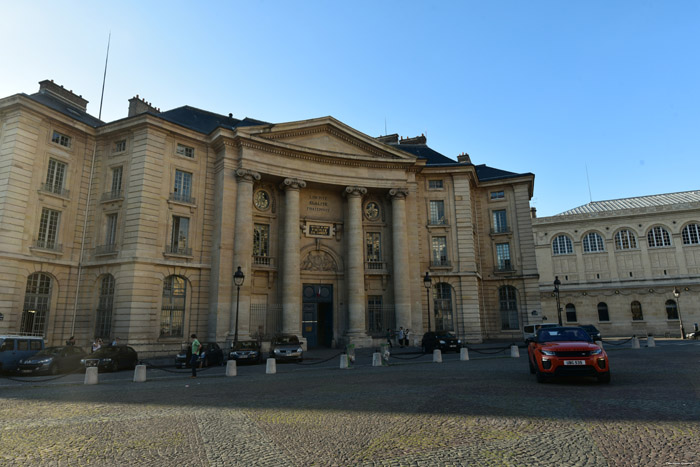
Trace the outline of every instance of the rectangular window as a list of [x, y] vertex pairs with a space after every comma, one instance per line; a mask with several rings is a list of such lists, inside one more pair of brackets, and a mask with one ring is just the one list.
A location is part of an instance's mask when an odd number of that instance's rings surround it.
[[105, 236], [105, 245], [116, 245], [117, 224], [118, 214], [114, 213], [107, 215], [106, 231]]
[[490, 199], [493, 200], [500, 199], [504, 199], [504, 191], [496, 191], [490, 193]]
[[428, 181], [429, 185], [429, 189], [443, 189], [443, 180], [430, 180]]
[[194, 148], [180, 144], [177, 144], [176, 154], [186, 157], [190, 158], [194, 158]]
[[270, 256], [269, 251], [269, 225], [263, 224], [255, 224], [254, 229], [254, 235], [253, 256], [256, 257], [265, 257], [265, 258]]
[[370, 333], [381, 333], [384, 329], [384, 325], [382, 313], [382, 295], [368, 295], [368, 325]]
[[432, 264], [435, 266], [447, 266], [449, 265], [447, 256], [446, 237], [442, 236], [432, 237]]
[[113, 152], [113, 153], [117, 153], [124, 152], [126, 149], [126, 141], [125, 139], [123, 140], [119, 140], [114, 143]]
[[177, 216], [173, 216], [172, 224], [171, 247], [170, 252], [176, 254], [189, 254], [188, 242], [189, 218]]
[[55, 249], [58, 247], [57, 242], [58, 229], [61, 212], [46, 208], [43, 208], [40, 220], [40, 224], [37, 242], [37, 246], [41, 248], [51, 249]]
[[69, 148], [71, 147], [71, 137], [68, 136], [64, 134], [54, 131], [52, 135], [52, 137], [51, 141], [62, 146]]
[[370, 263], [377, 263], [382, 261], [381, 246], [381, 234], [378, 232], [366, 232], [366, 261]]
[[497, 258], [497, 266], [499, 270], [503, 271], [507, 271], [512, 269], [511, 265], [511, 261], [509, 245], [508, 243], [496, 244]]
[[444, 201], [440, 200], [432, 200], [429, 202], [430, 214], [430, 225], [445, 225], [445, 218]]
[[45, 190], [52, 193], [61, 194], [63, 193], [65, 173], [67, 165], [54, 159], [50, 159], [49, 162], [45, 186]]
[[493, 210], [493, 228], [495, 233], [504, 233], [508, 232], [508, 227], [506, 215], [506, 210]]
[[123, 167], [119, 166], [121, 167], [116, 167], [112, 169], [112, 178], [111, 193], [116, 196], [118, 196], [121, 194], [122, 184]]
[[191, 202], [192, 198], [191, 196], [192, 186], [192, 174], [187, 172], [176, 170], [175, 174], [175, 178], [173, 192], [173, 199], [177, 201], [187, 202]]

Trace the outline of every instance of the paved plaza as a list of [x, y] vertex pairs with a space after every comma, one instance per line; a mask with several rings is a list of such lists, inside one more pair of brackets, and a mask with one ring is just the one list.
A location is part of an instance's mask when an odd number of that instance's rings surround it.
[[667, 341], [653, 348], [606, 345], [611, 357], [612, 383], [607, 386], [588, 379], [537, 383], [529, 371], [523, 348], [519, 357], [470, 353], [470, 361], [459, 361], [458, 355], [445, 355], [443, 363], [432, 363], [430, 357], [406, 352], [390, 359], [391, 366], [371, 367], [371, 354], [358, 353], [355, 367], [341, 371], [334, 352], [311, 353], [303, 365], [277, 364], [277, 374], [265, 375], [265, 365], [238, 367], [238, 376], [226, 378], [223, 367], [202, 371], [197, 379], [190, 379], [187, 373], [149, 369], [146, 383], [132, 383], [133, 372], [100, 375], [99, 385], [83, 385], [82, 373], [58, 379], [34, 378], [22, 382], [0, 377], [0, 465], [170, 465], [352, 466], [356, 465], [613, 466], [700, 465], [700, 342]]

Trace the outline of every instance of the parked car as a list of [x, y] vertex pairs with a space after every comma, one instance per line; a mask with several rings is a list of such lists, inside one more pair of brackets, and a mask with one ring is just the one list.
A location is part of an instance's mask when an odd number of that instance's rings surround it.
[[271, 346], [270, 357], [280, 361], [292, 361], [301, 362], [303, 359], [303, 349], [297, 336], [295, 335], [278, 335], [272, 341]]
[[44, 337], [35, 336], [0, 335], [0, 373], [5, 372], [12, 372], [16, 370], [19, 360], [29, 357], [37, 353], [41, 350], [45, 348]]
[[256, 341], [238, 341], [232, 348], [229, 353], [229, 359], [235, 360], [240, 363], [261, 363], [263, 359], [260, 343]]
[[116, 371], [124, 369], [134, 369], [138, 362], [138, 356], [136, 351], [132, 347], [121, 345], [116, 346], [111, 346], [103, 347], [91, 354], [81, 359], [81, 363], [85, 368], [96, 367], [100, 370], [107, 371]]
[[431, 353], [436, 349], [443, 351], [441, 352], [454, 351], [459, 352], [462, 346], [461, 340], [456, 337], [455, 335], [448, 331], [433, 331], [424, 333], [421, 343], [423, 353]]
[[552, 376], [563, 376], [596, 377], [599, 382], [609, 383], [611, 378], [608, 356], [604, 349], [594, 343], [586, 331], [579, 327], [551, 327], [538, 330], [537, 337], [528, 344], [528, 357], [530, 372], [536, 375], [537, 382], [542, 383]]
[[69, 346], [60, 346], [48, 347], [29, 357], [19, 360], [18, 365], [18, 370], [20, 374], [28, 375], [46, 373], [54, 375], [64, 372], [70, 372], [82, 367], [81, 360], [85, 357], [86, 353], [81, 347], [71, 345]]
[[539, 329], [546, 328], [556, 327], [559, 325], [556, 323], [541, 323], [537, 324], [533, 324], [527, 325], [523, 327], [523, 334], [525, 342], [528, 343], [533, 339], [534, 339]]
[[593, 325], [581, 325], [580, 327], [586, 331], [589, 335], [593, 341], [602, 341], [602, 339], [600, 331]]
[[[200, 367], [207, 367], [217, 365], [223, 365], [224, 361], [224, 353], [220, 346], [214, 342], [203, 342], [200, 349], [199, 362], [201, 363]], [[191, 345], [187, 344], [186, 349], [181, 350], [175, 357], [175, 364], [176, 368], [187, 368], [191, 367]]]

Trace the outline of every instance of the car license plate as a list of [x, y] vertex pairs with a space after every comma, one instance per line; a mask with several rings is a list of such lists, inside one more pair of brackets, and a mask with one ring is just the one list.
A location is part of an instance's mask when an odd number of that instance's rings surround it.
[[30, 369], [23, 369], [22, 368], [21, 373], [30, 373], [33, 371]]
[[565, 360], [564, 363], [564, 365], [584, 365], [587, 363], [583, 360]]

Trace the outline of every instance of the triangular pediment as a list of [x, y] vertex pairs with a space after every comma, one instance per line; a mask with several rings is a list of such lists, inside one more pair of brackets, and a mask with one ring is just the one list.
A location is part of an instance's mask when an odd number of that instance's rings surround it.
[[413, 162], [415, 157], [398, 150], [356, 130], [330, 117], [257, 127], [251, 127], [244, 130], [247, 136], [255, 140], [290, 150], [296, 150], [334, 157], [359, 159]]

